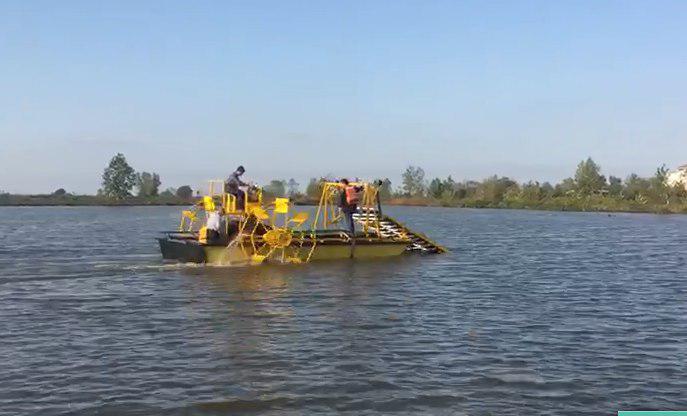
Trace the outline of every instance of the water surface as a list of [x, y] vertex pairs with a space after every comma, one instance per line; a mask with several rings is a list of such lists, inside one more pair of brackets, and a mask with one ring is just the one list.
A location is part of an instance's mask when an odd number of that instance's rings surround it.
[[162, 263], [155, 240], [156, 232], [176, 227], [178, 209], [171, 207], [0, 208], [0, 414], [272, 414], [506, 414], [614, 414], [619, 409], [687, 409], [687, 263], [687, 216], [669, 216], [423, 208], [391, 208], [391, 214], [449, 247], [452, 253], [436, 256], [412, 256], [377, 262], [338, 262], [302, 265], [243, 268], [202, 267]]

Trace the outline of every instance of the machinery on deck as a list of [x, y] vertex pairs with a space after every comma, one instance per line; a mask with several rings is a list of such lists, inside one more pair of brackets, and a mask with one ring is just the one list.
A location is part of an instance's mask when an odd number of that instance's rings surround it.
[[[202, 197], [191, 209], [182, 211], [179, 229], [158, 239], [163, 258], [187, 262], [232, 265], [260, 264], [264, 262], [305, 263], [312, 261], [351, 258], [371, 258], [395, 256], [410, 252], [425, 253], [442, 253], [447, 250], [422, 234], [413, 231], [394, 219], [382, 214], [378, 183], [358, 182], [349, 184], [361, 190], [357, 211], [352, 215], [357, 227], [354, 235], [342, 228], [343, 217], [337, 202], [344, 185], [337, 182], [320, 181], [321, 192], [318, 205], [315, 210], [295, 212], [292, 202], [287, 198], [276, 198], [268, 203], [264, 203], [262, 189], [254, 187], [245, 188], [245, 206], [238, 206], [236, 197], [224, 191], [223, 181], [214, 180], [210, 182], [208, 195]], [[218, 193], [217, 184], [221, 189]]]

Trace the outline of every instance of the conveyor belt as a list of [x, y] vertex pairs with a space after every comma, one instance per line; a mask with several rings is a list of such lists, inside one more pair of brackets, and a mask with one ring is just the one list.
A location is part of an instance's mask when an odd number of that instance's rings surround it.
[[415, 251], [425, 253], [445, 253], [447, 249], [433, 241], [423, 234], [414, 231], [391, 217], [385, 215], [379, 216], [376, 210], [363, 211], [360, 207], [357, 212], [353, 214], [354, 220], [359, 224], [364, 225], [367, 219], [368, 226], [377, 227], [373, 225], [379, 218], [380, 233], [382, 237], [389, 238], [410, 238], [410, 243], [406, 249], [408, 251]]

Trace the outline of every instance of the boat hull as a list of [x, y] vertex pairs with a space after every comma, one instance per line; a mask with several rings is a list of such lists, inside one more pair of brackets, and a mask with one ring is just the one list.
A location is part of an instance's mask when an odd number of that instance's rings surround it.
[[204, 248], [195, 241], [193, 240], [165, 238], [158, 238], [158, 240], [163, 259], [170, 260], [177, 260], [181, 262], [203, 263], [206, 262], [206, 256]]
[[[281, 260], [298, 259], [311, 261], [334, 260], [351, 258], [364, 259], [390, 257], [402, 255], [408, 246], [407, 242], [399, 241], [377, 241], [370, 239], [357, 239], [354, 249], [350, 243], [341, 242], [321, 244], [317, 244], [314, 251], [310, 245], [295, 245], [280, 249], [276, 249], [270, 259], [275, 260]], [[219, 265], [241, 265], [255, 263], [255, 253], [249, 246], [232, 245], [228, 247], [221, 245], [201, 245], [196, 241], [188, 239], [175, 239], [167, 237], [158, 239], [162, 253], [164, 259], [175, 260], [182, 262], [205, 263]]]

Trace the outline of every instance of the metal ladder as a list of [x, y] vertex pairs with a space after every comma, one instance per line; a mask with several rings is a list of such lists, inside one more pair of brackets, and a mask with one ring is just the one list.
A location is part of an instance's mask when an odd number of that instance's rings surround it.
[[365, 225], [367, 219], [368, 227], [379, 219], [380, 233], [383, 238], [407, 238], [411, 241], [405, 250], [430, 254], [447, 252], [447, 250], [424, 235], [413, 231], [409, 228], [391, 217], [384, 215], [380, 216], [378, 212], [374, 209], [363, 209], [359, 206], [357, 212], [353, 213], [353, 218], [359, 225]]

